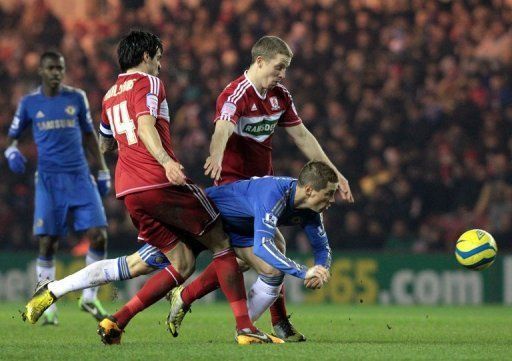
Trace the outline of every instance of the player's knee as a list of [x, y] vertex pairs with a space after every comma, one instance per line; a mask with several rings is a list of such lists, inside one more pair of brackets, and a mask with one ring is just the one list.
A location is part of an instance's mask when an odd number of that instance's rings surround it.
[[194, 273], [195, 269], [195, 260], [192, 260], [194, 261], [173, 263], [172, 265], [175, 270], [182, 276], [182, 278], [186, 279], [192, 275]]
[[258, 271], [259, 274], [268, 277], [284, 277], [284, 273], [273, 267], [269, 265], [262, 265]]
[[134, 278], [139, 276], [148, 274], [155, 270], [154, 268], [150, 266], [141, 258], [136, 254], [132, 254], [132, 255], [126, 257], [126, 260], [131, 278]]
[[95, 250], [103, 251], [106, 249], [107, 237], [107, 233], [106, 228], [102, 227], [100, 228], [93, 228], [88, 231], [87, 234], [90, 240], [90, 248], [91, 248]]
[[224, 231], [221, 223], [216, 223], [216, 225], [206, 234], [200, 238], [200, 241], [209, 249], [214, 253], [224, 250], [230, 247], [229, 237]]
[[249, 270], [251, 268], [249, 264], [243, 260], [237, 257], [237, 262], [241, 271], [241, 272], [245, 272]]
[[52, 256], [56, 253], [58, 244], [58, 240], [56, 237], [46, 236], [40, 236], [39, 239], [39, 255], [47, 258]]

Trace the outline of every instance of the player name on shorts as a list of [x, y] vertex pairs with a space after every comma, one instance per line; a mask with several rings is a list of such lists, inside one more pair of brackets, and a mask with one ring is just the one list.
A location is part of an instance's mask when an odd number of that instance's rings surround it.
[[73, 128], [77, 125], [75, 119], [57, 119], [55, 120], [50, 120], [36, 123], [39, 130], [50, 130], [64, 128]]

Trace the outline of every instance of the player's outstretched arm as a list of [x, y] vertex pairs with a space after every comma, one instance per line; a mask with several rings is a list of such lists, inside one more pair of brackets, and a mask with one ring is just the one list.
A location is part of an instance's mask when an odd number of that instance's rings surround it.
[[138, 135], [152, 156], [164, 167], [167, 178], [171, 184], [178, 185], [184, 185], [186, 181], [186, 177], [182, 171], [183, 167], [182, 165], [174, 161], [165, 150], [162, 144], [161, 139], [155, 126], [156, 122], [156, 118], [151, 115], [146, 114], [138, 117]]
[[204, 165], [205, 175], [209, 175], [212, 179], [216, 180], [220, 179], [222, 168], [222, 162], [225, 149], [229, 138], [232, 134], [235, 126], [232, 122], [219, 119], [215, 124], [215, 128], [210, 145], [210, 154], [206, 161]]
[[334, 169], [337, 175], [342, 199], [353, 204], [354, 200], [348, 181], [329, 159], [312, 133], [301, 123], [301, 124], [294, 126], [285, 128], [287, 132], [292, 138], [297, 146], [309, 160], [317, 160], [325, 162]]

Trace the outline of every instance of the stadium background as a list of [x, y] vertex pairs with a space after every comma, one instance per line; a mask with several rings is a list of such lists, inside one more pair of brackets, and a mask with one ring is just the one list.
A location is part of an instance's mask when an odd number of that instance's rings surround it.
[[[321, 294], [303, 294], [299, 286], [291, 300], [346, 302], [447, 303], [480, 303], [485, 301], [512, 303], [512, 258], [507, 255], [512, 248], [512, 176], [510, 162], [512, 151], [512, 85], [510, 79], [512, 60], [512, 10], [508, 1], [303, 0], [241, 1], [115, 0], [32, 0], [28, 1], [0, 0], [0, 149], [7, 148], [7, 130], [20, 97], [38, 85], [37, 65], [41, 51], [58, 48], [67, 61], [67, 84], [86, 89], [94, 119], [98, 120], [102, 97], [118, 73], [114, 48], [119, 37], [133, 27], [154, 31], [165, 42], [161, 77], [166, 85], [172, 117], [172, 134], [176, 151], [189, 176], [205, 187], [211, 184], [201, 173], [212, 130], [214, 102], [221, 89], [249, 66], [251, 45], [262, 35], [271, 34], [285, 38], [295, 53], [285, 84], [291, 91], [301, 117], [351, 184], [357, 202], [352, 206], [339, 202], [325, 214], [326, 227], [335, 255], [333, 283]], [[36, 151], [28, 133], [20, 147], [29, 160], [29, 173], [19, 177], [9, 172], [5, 159], [1, 159], [0, 206], [0, 290], [0, 300], [20, 299], [29, 295], [33, 283], [32, 260], [38, 247], [32, 234], [33, 179]], [[492, 232], [500, 248], [500, 258], [490, 271], [473, 273], [458, 268], [452, 256], [454, 241], [465, 229], [479, 227]], [[109, 255], [135, 251], [135, 232], [121, 202], [110, 196], [104, 201], [109, 219]], [[274, 163], [277, 174], [296, 175], [305, 160], [283, 132], [278, 130], [274, 140]], [[287, 231], [288, 249], [304, 259], [310, 252], [306, 238], [299, 232]], [[69, 254], [81, 240], [72, 235], [61, 243], [59, 255]], [[68, 257], [58, 272], [65, 275], [81, 262]]]

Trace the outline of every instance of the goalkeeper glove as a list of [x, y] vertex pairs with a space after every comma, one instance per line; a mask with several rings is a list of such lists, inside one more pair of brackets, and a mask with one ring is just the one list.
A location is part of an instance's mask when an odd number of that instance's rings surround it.
[[27, 161], [26, 159], [16, 146], [12, 145], [5, 150], [4, 154], [8, 162], [9, 167], [11, 171], [17, 174], [23, 174], [25, 171], [25, 164]]

